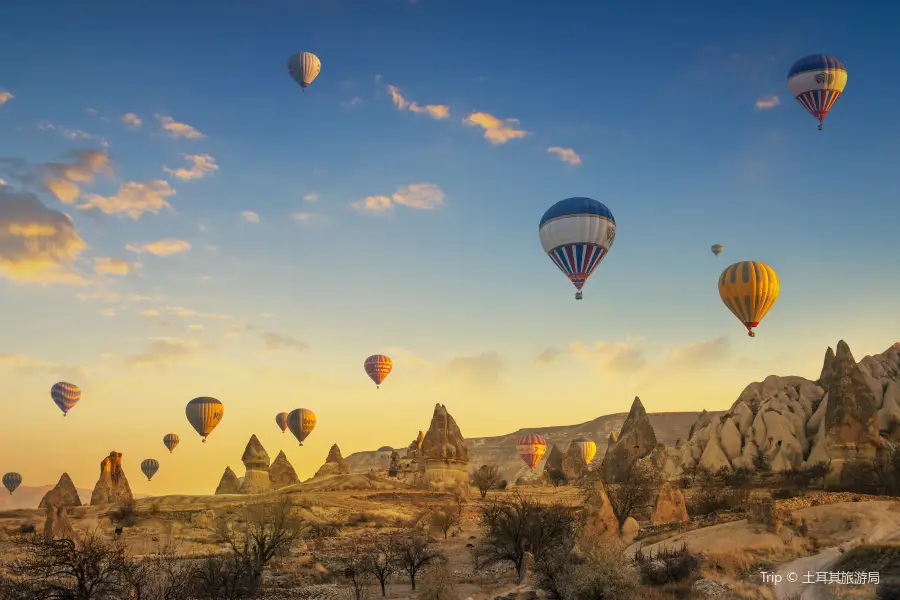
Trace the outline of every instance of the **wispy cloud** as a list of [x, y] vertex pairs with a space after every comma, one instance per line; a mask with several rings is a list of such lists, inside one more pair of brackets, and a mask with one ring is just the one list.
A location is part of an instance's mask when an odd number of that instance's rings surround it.
[[[71, 129], [59, 126], [47, 121], [43, 121], [37, 124], [37, 130], [45, 132], [55, 132], [65, 139], [73, 141], [82, 140], [92, 140], [97, 139], [97, 136], [77, 129]], [[102, 140], [100, 145], [104, 145], [105, 140]]]
[[274, 352], [291, 349], [302, 352], [309, 349], [309, 344], [303, 341], [288, 335], [275, 333], [270, 331], [265, 331], [260, 334], [265, 344], [267, 351]]
[[705, 366], [731, 359], [731, 347], [728, 338], [721, 337], [711, 340], [703, 340], [678, 347], [671, 347], [667, 349], [665, 361], [668, 366], [677, 368], [696, 367]]
[[64, 204], [74, 204], [81, 195], [81, 185], [93, 183], [96, 174], [113, 174], [110, 162], [110, 154], [104, 150], [95, 150], [79, 149], [68, 153], [73, 159], [64, 162], [44, 163], [37, 166], [38, 175], [42, 186]]
[[497, 384], [506, 365], [498, 352], [491, 351], [472, 356], [459, 356], [451, 358], [444, 367], [444, 372], [452, 377], [459, 377], [471, 383], [480, 384]]
[[161, 316], [187, 318], [203, 318], [221, 320], [228, 320], [233, 319], [231, 315], [220, 313], [208, 313], [180, 306], [173, 306], [165, 305], [147, 309], [137, 313], [141, 316], [147, 318], [156, 318]]
[[524, 138], [528, 133], [526, 130], [518, 128], [519, 124], [519, 120], [514, 118], [500, 119], [488, 113], [482, 112], [473, 112], [466, 117], [463, 121], [464, 125], [480, 127], [484, 130], [484, 139], [495, 145], [501, 145], [506, 143], [511, 140]]
[[648, 363], [642, 340], [638, 339], [613, 344], [600, 341], [591, 346], [585, 344], [581, 342], [574, 342], [570, 344], [569, 349], [573, 356], [578, 359], [593, 365], [601, 372], [624, 373], [630, 373], [640, 370]]
[[769, 110], [774, 108], [780, 104], [780, 98], [776, 95], [772, 95], [760, 99], [756, 101], [755, 106], [759, 110]]
[[140, 268], [140, 264], [130, 262], [115, 258], [107, 257], [97, 257], [93, 259], [93, 265], [95, 273], [102, 275], [108, 275], [125, 276]]
[[12, 370], [20, 373], [27, 374], [38, 373], [47, 375], [58, 376], [65, 379], [72, 379], [79, 380], [84, 377], [85, 371], [83, 367], [62, 365], [37, 359], [23, 355], [0, 354], [0, 368]]
[[61, 212], [47, 208], [35, 195], [23, 192], [15, 192], [10, 186], [2, 186], [0, 190], [0, 276], [16, 281], [43, 284], [60, 283], [86, 285], [89, 280], [72, 269], [72, 264], [88, 246], [79, 235], [71, 218]]
[[314, 191], [313, 191], [305, 195], [303, 199], [307, 201], [315, 202], [319, 199], [319, 195]]
[[141, 117], [134, 113], [126, 113], [121, 117], [121, 121], [127, 128], [134, 129], [141, 127], [143, 121]]
[[202, 139], [206, 136], [191, 125], [181, 122], [176, 121], [170, 116], [156, 114], [155, 117], [163, 129], [169, 135], [174, 138], [195, 139]]
[[1, 106], [14, 99], [15, 97], [13, 94], [1, 88], [0, 89], [0, 106]]
[[341, 106], [348, 107], [353, 107], [357, 106], [363, 102], [359, 96], [356, 96], [351, 99], [347, 101], [341, 102]]
[[291, 218], [301, 224], [310, 226], [316, 224], [322, 224], [328, 221], [328, 217], [324, 214], [301, 211], [291, 213]]
[[196, 180], [219, 170], [216, 160], [211, 155], [205, 154], [194, 155], [192, 154], [182, 154], [182, 157], [192, 165], [188, 168], [183, 168], [171, 169], [164, 166], [163, 171], [183, 181]]
[[126, 215], [137, 221], [145, 213], [157, 214], [163, 209], [172, 209], [171, 205], [165, 200], [177, 192], [164, 180], [155, 180], [145, 183], [130, 181], [121, 185], [117, 193], [112, 196], [103, 196], [95, 194], [84, 195], [84, 202], [76, 207], [82, 211], [97, 210], [110, 215]]
[[422, 106], [414, 102], [410, 102], [404, 97], [396, 86], [388, 85], [387, 89], [392, 99], [392, 101], [399, 111], [407, 110], [416, 114], [425, 114], [435, 119], [440, 120], [448, 118], [450, 115], [449, 107], [442, 105], [428, 105]]
[[137, 367], [146, 366], [166, 367], [183, 360], [194, 354], [199, 347], [199, 342], [192, 340], [184, 340], [176, 338], [162, 337], [152, 338], [145, 352], [126, 356], [125, 361], [128, 365]]
[[390, 196], [379, 195], [366, 197], [351, 204], [355, 209], [366, 212], [380, 213], [393, 210], [395, 205], [400, 205], [419, 210], [429, 210], [438, 208], [444, 204], [445, 194], [441, 188], [434, 184], [428, 183], [418, 183], [399, 188]]
[[582, 159], [573, 149], [555, 146], [548, 148], [547, 152], [556, 155], [559, 159], [572, 165], [577, 166], [582, 164]]
[[242, 211], [241, 215], [244, 220], [249, 223], [260, 223], [260, 218], [258, 214], [252, 211]]
[[565, 351], [554, 347], [547, 347], [534, 359], [538, 364], [547, 365], [553, 363], [557, 358], [565, 353]]
[[134, 243], [126, 245], [126, 250], [136, 253], [146, 253], [161, 257], [168, 256], [189, 251], [192, 247], [190, 243], [184, 240], [174, 239], [163, 239], [144, 243]]

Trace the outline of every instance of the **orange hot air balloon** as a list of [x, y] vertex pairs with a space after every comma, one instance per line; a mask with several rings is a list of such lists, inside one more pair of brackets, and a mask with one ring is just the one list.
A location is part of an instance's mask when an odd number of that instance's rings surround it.
[[219, 400], [209, 397], [199, 397], [190, 401], [186, 407], [186, 416], [189, 422], [192, 426], [203, 438], [204, 444], [207, 437], [221, 421], [224, 413], [224, 406]]
[[540, 462], [547, 450], [547, 443], [544, 437], [538, 434], [530, 433], [519, 438], [516, 443], [518, 454], [533, 472], [535, 466]]
[[385, 355], [378, 354], [368, 357], [364, 362], [364, 367], [365, 371], [375, 384], [378, 389], [392, 369], [392, 362], [390, 358]]
[[300, 408], [292, 411], [288, 414], [287, 425], [298, 441], [301, 447], [304, 441], [310, 434], [316, 426], [316, 416], [310, 409]]
[[163, 441], [164, 444], [171, 453], [179, 443], [180, 439], [178, 435], [173, 433], [169, 433], [164, 436]]
[[288, 426], [287, 420], [288, 420], [288, 412], [283, 412], [276, 415], [275, 420], [277, 424], [284, 434]]

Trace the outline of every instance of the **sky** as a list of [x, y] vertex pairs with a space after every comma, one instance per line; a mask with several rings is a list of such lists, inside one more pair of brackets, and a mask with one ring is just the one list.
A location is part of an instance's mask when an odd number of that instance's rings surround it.
[[[899, 7], [887, 2], [837, 6], [787, 3], [524, 3], [507, 0], [280, 0], [129, 3], [51, 0], [0, 8], [0, 177], [0, 364], [3, 416], [0, 420], [0, 471], [19, 471], [26, 485], [53, 484], [65, 470], [79, 487], [93, 487], [103, 456], [120, 451], [132, 487], [138, 494], [212, 493], [226, 465], [242, 475], [241, 452], [254, 433], [273, 459], [283, 449], [302, 477], [311, 477], [335, 442], [344, 453], [406, 444], [429, 423], [434, 403], [444, 403], [467, 437], [505, 434], [520, 428], [572, 424], [627, 410], [636, 394], [650, 412], [729, 408], [746, 385], [772, 374], [818, 376], [825, 348], [845, 338], [857, 357], [882, 352], [899, 339], [897, 244], [900, 127], [895, 105], [900, 79], [883, 75], [883, 57], [894, 53]], [[589, 196], [607, 204], [618, 222], [616, 243], [575, 303], [574, 289], [540, 248], [537, 225], [547, 207], [570, 196]], [[782, 294], [752, 340], [718, 298], [715, 281], [723, 268], [739, 260], [764, 260], [780, 274]], [[818, 52], [838, 55], [848, 67], [848, 85], [819, 132], [816, 121], [787, 93], [786, 74], [794, 60]], [[204, 445], [185, 419], [184, 405], [195, 396], [215, 396], [226, 405], [223, 420]], [[301, 407], [315, 411], [319, 424], [302, 448], [274, 424], [275, 413]], [[322, 72], [304, 94], [285, 70], [289, 55], [312, 51], [322, 59]], [[82, 388], [82, 401], [64, 419], [48, 395], [55, 381], [71, 381]], [[391, 355], [395, 369], [378, 391], [361, 365], [374, 352]], [[153, 456], [162, 466], [151, 483], [140, 476], [139, 463]], [[169, 456], [161, 441], [171, 431], [182, 444]], [[718, 258], [708, 248], [715, 242], [726, 248]]]

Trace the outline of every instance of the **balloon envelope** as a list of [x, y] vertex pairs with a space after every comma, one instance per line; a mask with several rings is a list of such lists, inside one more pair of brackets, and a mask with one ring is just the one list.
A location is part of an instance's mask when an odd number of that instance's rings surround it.
[[321, 68], [321, 61], [315, 54], [308, 52], [300, 52], [290, 57], [288, 61], [288, 70], [292, 78], [305, 89], [314, 81], [320, 72]]
[[175, 447], [179, 444], [180, 440], [179, 435], [172, 433], [168, 433], [163, 437], [163, 442], [167, 449], [172, 453]]
[[277, 424], [283, 433], [286, 431], [288, 424], [287, 426], [288, 412], [283, 412], [276, 415], [275, 420]]
[[723, 249], [723, 248], [722, 244], [715, 244], [711, 246], [711, 250], [714, 255], [718, 256], [722, 253]]
[[368, 357], [364, 362], [364, 369], [367, 374], [378, 387], [392, 370], [392, 362], [390, 358], [384, 355], [377, 354]]
[[723, 302], [734, 315], [743, 323], [751, 337], [755, 336], [753, 330], [770, 310], [777, 300], [780, 292], [780, 282], [774, 269], [765, 263], [753, 261], [743, 261], [731, 265], [724, 270], [718, 279], [718, 291]]
[[547, 451], [547, 444], [545, 438], [536, 433], [530, 433], [519, 438], [516, 444], [518, 454], [529, 468], [533, 470]]
[[14, 492], [16, 488], [20, 485], [22, 481], [22, 477], [19, 473], [15, 472], [10, 472], [5, 474], [2, 478], [2, 482], [5, 488], [9, 491], [10, 495]]
[[303, 441], [307, 438], [316, 426], [316, 416], [310, 409], [300, 408], [290, 412], [288, 416], [288, 427], [296, 438], [302, 447]]
[[586, 464], [590, 464], [597, 452], [597, 446], [594, 442], [583, 437], [577, 437], [572, 440], [572, 445], [578, 447]]
[[52, 386], [50, 393], [53, 401], [58, 406], [65, 416], [79, 401], [81, 397], [81, 390], [77, 385], [65, 382], [58, 382]]
[[159, 462], [152, 458], [143, 460], [141, 464], [141, 469], [149, 481], [150, 481], [155, 474], [159, 469]]
[[820, 130], [824, 119], [845, 88], [848, 74], [846, 67], [842, 61], [833, 56], [822, 54], [815, 54], [801, 58], [793, 64], [788, 74], [788, 85], [790, 92], [811, 115], [820, 121]]
[[614, 241], [616, 230], [616, 222], [609, 208], [597, 201], [587, 197], [573, 197], [558, 202], [549, 208], [542, 217], [539, 226], [539, 235], [542, 246], [551, 259], [579, 291], [609, 251]]
[[224, 406], [219, 400], [209, 397], [199, 397], [190, 401], [186, 407], [186, 416], [190, 424], [203, 438], [204, 443], [207, 437], [215, 428], [219, 423], [223, 417], [224, 411]]

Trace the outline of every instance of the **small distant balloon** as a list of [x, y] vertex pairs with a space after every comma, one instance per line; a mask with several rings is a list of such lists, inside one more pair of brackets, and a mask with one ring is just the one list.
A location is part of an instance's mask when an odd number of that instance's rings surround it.
[[299, 52], [290, 57], [288, 61], [288, 71], [292, 78], [305, 90], [316, 78], [321, 70], [321, 62], [318, 56], [309, 52]]
[[58, 382], [51, 387], [50, 394], [53, 401], [58, 406], [65, 416], [79, 401], [81, 397], [81, 390], [77, 385], [65, 382]]
[[380, 388], [380, 385], [392, 370], [392, 362], [390, 358], [384, 355], [378, 354], [368, 357], [364, 362], [364, 370], [376, 385], [376, 389]]
[[157, 460], [150, 458], [142, 461], [141, 465], [141, 469], [144, 474], [147, 478], [149, 482], [159, 469], [159, 464]]
[[303, 408], [299, 408], [290, 412], [288, 416], [288, 427], [296, 438], [301, 446], [305, 440], [311, 433], [316, 425], [316, 416], [311, 410]]
[[765, 263], [754, 261], [744, 261], [730, 265], [721, 273], [718, 283], [718, 290], [723, 303], [746, 327], [750, 337], [755, 337], [754, 329], [774, 305], [780, 294], [780, 281], [774, 269]]
[[547, 451], [547, 443], [544, 437], [538, 434], [531, 433], [518, 438], [516, 443], [517, 451], [520, 457], [532, 471]]
[[199, 397], [190, 401], [186, 407], [186, 415], [188, 420], [191, 425], [203, 438], [204, 444], [207, 437], [215, 428], [223, 418], [224, 410], [223, 404], [217, 399], [210, 397]]
[[723, 249], [723, 245], [721, 244], [715, 244], [711, 246], [711, 250], [714, 255], [718, 256], [722, 253]]
[[10, 495], [18, 488], [22, 481], [22, 477], [19, 473], [15, 472], [10, 472], [3, 475], [2, 480], [4, 487], [8, 490]]
[[276, 415], [275, 420], [277, 424], [283, 433], [285, 432], [288, 426], [287, 422], [288, 416], [288, 412], [283, 412]]
[[163, 438], [163, 442], [167, 449], [172, 453], [175, 448], [179, 443], [180, 439], [178, 435], [173, 433], [167, 433]]

